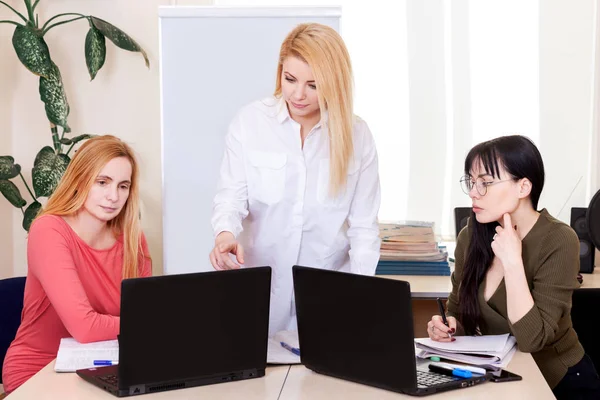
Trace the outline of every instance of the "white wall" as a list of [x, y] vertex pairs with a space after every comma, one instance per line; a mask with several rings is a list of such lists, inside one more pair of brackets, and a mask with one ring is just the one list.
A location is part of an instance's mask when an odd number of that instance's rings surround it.
[[[594, 92], [595, 0], [566, 1], [562, 0], [544, 0], [539, 2], [540, 12], [539, 24], [540, 34], [539, 65], [540, 73], [540, 149], [544, 157], [547, 176], [551, 177], [544, 189], [540, 203], [547, 207], [556, 217], [568, 223], [570, 219], [570, 207], [587, 207], [590, 200], [591, 186], [598, 186], [590, 181], [589, 158], [593, 128], [593, 98]], [[567, 203], [567, 198], [575, 187], [572, 198]], [[575, 185], [581, 176], [582, 180], [576, 188]], [[566, 201], [564, 209], [558, 213]]]
[[[107, 39], [107, 61], [94, 81], [90, 82], [84, 58], [84, 41], [88, 26], [87, 21], [81, 20], [54, 28], [46, 37], [53, 59], [61, 70], [71, 109], [69, 121], [74, 136], [81, 133], [114, 134], [131, 144], [137, 153], [141, 166], [142, 221], [154, 263], [154, 273], [162, 273], [161, 173], [160, 150], [158, 31], [158, 5], [178, 4], [169, 0], [92, 0], [83, 2], [76, 0], [42, 0], [38, 8], [41, 21], [61, 12], [78, 12], [97, 16], [114, 24], [132, 36], [147, 51], [152, 68], [146, 69], [141, 54], [119, 50]], [[51, 137], [43, 106], [38, 93], [38, 80], [20, 64], [10, 43], [14, 26], [0, 23], [0, 130], [0, 155], [11, 154], [23, 167], [26, 177], [30, 177], [31, 166], [38, 150], [45, 145], [51, 145]], [[14, 209], [4, 198], [0, 199], [0, 277], [26, 274], [26, 235], [21, 226], [21, 211]], [[187, 1], [178, 1], [179, 4], [209, 4], [209, 1]], [[8, 2], [21, 8], [22, 0]], [[0, 17], [8, 17], [8, 13], [2, 10]], [[22, 196], [28, 196], [25, 189], [21, 186]]]
[[[85, 2], [74, 0], [41, 0], [39, 11], [42, 20], [59, 12], [79, 12], [96, 15], [115, 24], [133, 36], [148, 51], [152, 69], [146, 70], [140, 55], [115, 49], [112, 43], [107, 43], [108, 51], [107, 62], [94, 81], [90, 83], [85, 64], [83, 45], [87, 28], [85, 20], [55, 28], [47, 38], [53, 58], [61, 69], [72, 109], [70, 123], [75, 133], [110, 133], [118, 135], [133, 145], [138, 153], [142, 166], [143, 224], [154, 260], [155, 273], [162, 272], [161, 184], [157, 6], [172, 4], [210, 4], [212, 0], [89, 0]], [[544, 156], [548, 174], [561, 177], [559, 183], [550, 185], [545, 189], [542, 203], [548, 205], [552, 212], [558, 212], [579, 176], [586, 176], [559, 217], [568, 222], [571, 206], [587, 206], [588, 192], [592, 194], [600, 187], [600, 174], [585, 168], [590, 144], [572, 140], [571, 133], [592, 130], [593, 87], [599, 85], [593, 78], [594, 41], [596, 6], [594, 0], [540, 0], [540, 146]], [[42, 104], [37, 91], [38, 80], [19, 63], [10, 42], [14, 26], [0, 24], [0, 138], [0, 155], [11, 154], [23, 165], [26, 176], [30, 176], [31, 164], [39, 148], [50, 143], [50, 135]], [[21, 227], [21, 214], [0, 197], [0, 277], [26, 274], [25, 234]], [[576, 165], [564, 165], [565, 154], [578, 160]], [[10, 14], [0, 7], [0, 19], [5, 19]], [[596, 157], [600, 150], [600, 141], [596, 134]], [[8, 3], [21, 7], [22, 1], [13, 0]], [[586, 178], [590, 183], [586, 191]]]

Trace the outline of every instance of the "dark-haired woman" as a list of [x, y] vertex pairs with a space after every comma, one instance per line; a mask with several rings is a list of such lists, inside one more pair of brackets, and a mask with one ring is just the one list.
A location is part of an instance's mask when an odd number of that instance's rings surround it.
[[468, 224], [459, 234], [455, 254], [455, 267], [452, 277], [453, 288], [448, 300], [449, 328], [444, 325], [440, 316], [434, 316], [428, 323], [428, 333], [431, 339], [439, 341], [453, 341], [452, 335], [500, 334], [509, 333], [515, 336], [520, 351], [531, 353], [547, 382], [558, 399], [600, 399], [600, 380], [591, 360], [586, 354], [573, 328], [570, 314], [572, 291], [578, 287], [577, 276], [579, 269], [579, 241], [574, 231], [567, 225], [554, 218], [544, 209], [536, 211], [544, 183], [544, 169], [541, 155], [532, 141], [523, 136], [513, 135], [498, 138], [478, 144], [467, 155], [464, 166], [465, 175], [461, 180], [463, 190], [471, 197], [473, 212]]

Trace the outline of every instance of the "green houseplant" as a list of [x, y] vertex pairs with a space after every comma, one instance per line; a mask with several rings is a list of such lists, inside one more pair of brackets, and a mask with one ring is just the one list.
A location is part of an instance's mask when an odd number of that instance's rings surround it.
[[[89, 27], [85, 41], [85, 61], [92, 81], [104, 64], [106, 56], [106, 37], [120, 49], [141, 53], [148, 68], [149, 61], [145, 51], [127, 34], [113, 25], [97, 17], [75, 13], [63, 13], [53, 16], [41, 26], [35, 10], [41, 0], [23, 0], [27, 12], [25, 16], [4, 1], [0, 0], [0, 7], [5, 6], [13, 12], [17, 21], [9, 20], [0, 20], [0, 24], [11, 24], [16, 26], [12, 38], [13, 47], [21, 63], [30, 71], [39, 77], [39, 95], [45, 106], [46, 116], [49, 122], [53, 146], [45, 146], [37, 153], [32, 170], [32, 190], [21, 172], [21, 166], [15, 163], [12, 156], [0, 156], [0, 192], [14, 206], [21, 209], [23, 216], [22, 226], [27, 232], [33, 219], [41, 208], [40, 197], [47, 197], [51, 195], [70, 161], [69, 153], [77, 143], [93, 136], [88, 134], [66, 137], [71, 130], [67, 122], [70, 109], [58, 66], [52, 60], [44, 36], [55, 27], [79, 20], [87, 20]], [[12, 180], [18, 178], [22, 180], [33, 200], [28, 204]]]

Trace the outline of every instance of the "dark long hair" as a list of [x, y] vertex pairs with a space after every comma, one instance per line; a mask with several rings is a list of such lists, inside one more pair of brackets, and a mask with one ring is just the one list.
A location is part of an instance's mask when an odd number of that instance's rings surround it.
[[[537, 210], [538, 201], [543, 188], [545, 176], [543, 162], [540, 152], [532, 141], [526, 137], [518, 135], [501, 137], [480, 143], [471, 149], [465, 160], [464, 169], [465, 175], [469, 175], [476, 163], [480, 163], [486, 172], [499, 179], [499, 165], [503, 166], [506, 172], [516, 180], [527, 178], [532, 184], [530, 198], [533, 208]], [[468, 227], [470, 235], [470, 243], [466, 253], [462, 279], [459, 289], [459, 318], [467, 335], [475, 334], [480, 323], [480, 307], [478, 299], [478, 290], [492, 262], [494, 256], [491, 245], [498, 222], [478, 223], [472, 212]]]

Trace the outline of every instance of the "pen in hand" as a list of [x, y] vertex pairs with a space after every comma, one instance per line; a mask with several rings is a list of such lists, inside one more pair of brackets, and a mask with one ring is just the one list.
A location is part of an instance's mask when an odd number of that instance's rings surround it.
[[[449, 326], [448, 320], [447, 320], [445, 311], [444, 306], [441, 299], [437, 297], [437, 301], [439, 309], [440, 314], [443, 320], [444, 326], [445, 324], [448, 328]], [[450, 332], [449, 333], [448, 331], [448, 335], [451, 339], [452, 335]]]

